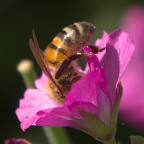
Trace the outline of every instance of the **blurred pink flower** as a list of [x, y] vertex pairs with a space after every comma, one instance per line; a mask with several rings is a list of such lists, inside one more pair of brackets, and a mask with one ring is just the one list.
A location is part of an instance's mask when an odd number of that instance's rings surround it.
[[32, 144], [30, 142], [24, 139], [18, 138], [19, 139], [10, 138], [5, 140], [4, 144]]
[[124, 92], [120, 108], [120, 112], [121, 118], [123, 121], [127, 122], [133, 126], [137, 128], [144, 129], [144, 81], [144, 66], [143, 68], [144, 62], [144, 7], [138, 7], [134, 6], [136, 7], [129, 8], [126, 12], [123, 19], [122, 20], [122, 27], [128, 32], [129, 32], [136, 46], [134, 54], [128, 67], [122, 79], [122, 83], [124, 88]]
[[83, 77], [75, 83], [73, 85], [71, 89], [68, 93], [65, 98], [64, 103], [61, 103], [48, 94], [47, 87], [48, 78], [43, 74], [40, 79], [36, 80], [35, 84], [36, 88], [34, 89], [27, 89], [24, 95], [24, 98], [20, 100], [19, 108], [15, 111], [21, 124], [21, 128], [24, 130], [28, 128], [32, 125], [37, 126], [48, 126], [71, 127], [79, 129], [91, 135], [96, 134], [97, 129], [98, 125], [98, 120], [102, 121], [107, 127], [110, 127], [111, 118], [114, 106], [117, 100], [118, 92], [118, 82], [130, 59], [134, 49], [134, 46], [130, 39], [128, 34], [121, 30], [117, 30], [110, 34], [104, 33], [103, 39], [97, 39], [96, 45], [102, 48], [105, 47], [105, 50], [96, 56], [91, 54], [90, 48], [83, 48], [88, 54], [87, 61], [89, 68], [83, 73], [85, 73]]

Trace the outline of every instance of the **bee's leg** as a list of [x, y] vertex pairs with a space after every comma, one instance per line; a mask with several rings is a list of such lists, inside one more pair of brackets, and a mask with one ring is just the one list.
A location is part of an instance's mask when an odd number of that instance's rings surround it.
[[94, 45], [88, 45], [89, 48], [91, 48], [93, 54], [96, 54], [103, 51], [104, 50], [106, 49], [104, 48], [100, 48]]
[[61, 76], [59, 76], [58, 81], [57, 79], [58, 83], [59, 83], [64, 86], [68, 88], [70, 88], [72, 84], [81, 78], [81, 76], [77, 73], [74, 71], [72, 66], [69, 67], [63, 72]]
[[72, 79], [72, 83], [74, 83], [80, 79], [81, 77], [82, 76], [77, 76]]
[[56, 79], [60, 79], [59, 78], [63, 73], [65, 70], [65, 68], [66, 70], [69, 65], [70, 65], [71, 61], [66, 59], [61, 65], [57, 72], [56, 71], [55, 77]]
[[[69, 66], [70, 65], [72, 61], [82, 58], [87, 55], [87, 53], [81, 52], [77, 52], [76, 54], [69, 57], [69, 59], [67, 59], [63, 62], [58, 70], [55, 75], [55, 78], [58, 79], [59, 79], [59, 78], [65, 71]], [[97, 54], [97, 53], [102, 51], [106, 48], [102, 48], [102, 49], [98, 47], [93, 45], [89, 45], [88, 47], [90, 47], [92, 51], [92, 54]]]
[[82, 57], [83, 55], [76, 54], [74, 55], [69, 57], [69, 59], [67, 59], [63, 62], [58, 70], [55, 75], [55, 78], [58, 79], [69, 66], [71, 63], [73, 61]]

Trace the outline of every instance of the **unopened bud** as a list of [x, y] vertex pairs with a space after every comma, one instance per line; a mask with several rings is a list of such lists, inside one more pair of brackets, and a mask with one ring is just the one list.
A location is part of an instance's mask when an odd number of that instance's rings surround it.
[[33, 68], [33, 64], [30, 60], [26, 59], [21, 61], [20, 62], [17, 66], [17, 71], [21, 73], [22, 74], [23, 73], [27, 73]]
[[28, 87], [32, 87], [30, 88], [34, 87], [34, 81], [36, 78], [36, 73], [34, 69], [32, 61], [26, 59], [21, 61], [20, 62], [17, 66], [17, 71], [22, 75], [24, 82], [27, 88]]

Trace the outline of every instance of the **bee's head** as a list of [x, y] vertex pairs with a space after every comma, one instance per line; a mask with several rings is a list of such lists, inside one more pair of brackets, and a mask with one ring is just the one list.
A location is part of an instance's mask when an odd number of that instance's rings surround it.
[[88, 22], [82, 21], [83, 22], [78, 22], [74, 24], [78, 26], [80, 30], [81, 36], [82, 39], [80, 40], [84, 41], [89, 42], [91, 39], [94, 33], [96, 28], [93, 24]]

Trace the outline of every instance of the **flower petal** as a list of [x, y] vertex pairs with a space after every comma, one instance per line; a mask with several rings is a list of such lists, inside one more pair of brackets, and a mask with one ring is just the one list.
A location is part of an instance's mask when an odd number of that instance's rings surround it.
[[11, 138], [7, 139], [6, 139], [4, 143], [5, 144], [33, 144], [31, 143], [25, 139], [19, 138], [17, 139]]
[[144, 110], [143, 112], [144, 104], [144, 86], [143, 88], [144, 80], [144, 69], [143, 65], [144, 59], [144, 42], [143, 38], [144, 34], [144, 8], [142, 7], [132, 7], [127, 10], [123, 19], [122, 20], [122, 25], [130, 34], [131, 35], [136, 46], [134, 54], [127, 69], [122, 78], [122, 84], [124, 88], [124, 90], [122, 100], [120, 107], [120, 115], [122, 120], [128, 123], [132, 126], [143, 130], [144, 128]]
[[45, 93], [47, 89], [46, 88], [48, 81], [48, 79], [44, 73], [42, 73], [41, 77], [35, 81], [35, 85], [37, 89], [43, 91], [44, 92], [45, 90]]
[[70, 127], [68, 126], [74, 127], [74, 125], [72, 121], [72, 115], [68, 108], [64, 106], [60, 106], [62, 107], [58, 107], [53, 109], [49, 109], [42, 111], [41, 111], [36, 114], [40, 116], [41, 117], [37, 120], [36, 125], [41, 126], [45, 126], [60, 127]]
[[126, 10], [124, 17], [122, 20], [121, 27], [123, 28], [130, 33], [130, 35], [133, 39], [133, 40], [137, 46], [143, 48], [140, 46], [143, 42], [143, 38], [144, 28], [144, 8], [139, 6], [134, 6]]
[[72, 104], [68, 106], [68, 107], [72, 113], [74, 119], [75, 117], [75, 119], [78, 118], [76, 119], [81, 119], [81, 112], [84, 112], [89, 113], [95, 116], [98, 116], [98, 108], [94, 105], [90, 103], [84, 102], [76, 102]]
[[35, 125], [35, 121], [36, 121], [38, 117], [36, 115], [37, 112], [42, 110], [44, 109], [57, 107], [59, 105], [56, 103], [44, 93], [35, 89], [29, 89], [27, 90], [26, 91], [24, 95], [24, 99], [21, 99], [20, 102], [19, 109], [18, 107], [16, 111], [16, 115], [17, 115], [20, 122], [21, 122], [21, 126], [23, 130], [24, 130], [30, 126], [31, 125]]
[[122, 101], [120, 107], [120, 112], [123, 120], [127, 121], [128, 122], [137, 128], [141, 128], [140, 129], [144, 128], [144, 115], [143, 111], [144, 101], [144, 90], [143, 86], [144, 80], [144, 71], [143, 64], [144, 58], [139, 56], [143, 53], [144, 53], [144, 49], [142, 49], [138, 47], [136, 47], [136, 53], [134, 53], [134, 55], [125, 73], [122, 78], [122, 84], [124, 88], [124, 93], [122, 99]]
[[116, 50], [112, 45], [108, 44], [107, 43], [106, 52], [104, 56], [101, 61], [102, 67], [103, 65], [103, 70], [105, 74], [106, 79], [109, 92], [112, 97], [114, 95], [115, 87], [116, 89], [116, 84], [118, 80], [119, 76], [119, 58], [118, 54]]
[[135, 46], [132, 41], [128, 33], [127, 33], [120, 29], [119, 29], [115, 31], [110, 35], [110, 37], [109, 44], [113, 46], [117, 51], [119, 57], [120, 67], [120, 74], [119, 74], [120, 76], [118, 77], [121, 77], [129, 62], [130, 61], [135, 49]]
[[106, 53], [102, 59], [102, 61], [101, 62], [104, 68], [104, 69], [108, 83], [110, 92], [114, 92], [114, 90], [116, 86], [117, 82], [121, 77], [123, 73], [131, 58], [134, 51], [134, 45], [131, 40], [128, 34], [120, 29], [119, 29], [110, 34], [110, 37], [108, 43], [106, 46]]
[[90, 47], [84, 47], [83, 49], [85, 54], [86, 53], [87, 54], [86, 57], [87, 62], [84, 72], [86, 74], [93, 71], [97, 70], [100, 71], [101, 67], [99, 60], [97, 56], [97, 55], [92, 54], [92, 51]]
[[98, 95], [97, 93], [98, 97], [97, 99], [98, 103], [98, 113], [100, 120], [102, 120], [105, 124], [109, 125], [112, 111], [112, 104], [111, 100], [107, 94], [106, 96], [106, 92], [105, 94], [100, 87], [97, 87], [97, 91]]
[[99, 76], [98, 71], [93, 71], [95, 72], [91, 72], [84, 76], [78, 81], [74, 84], [73, 85], [70, 91], [67, 95], [65, 102], [66, 105], [70, 105], [76, 102], [83, 102], [90, 103], [96, 106], [97, 106], [97, 95], [96, 90], [97, 84], [99, 80]]

